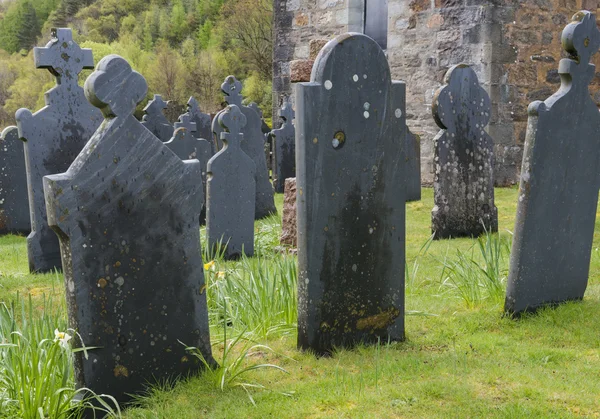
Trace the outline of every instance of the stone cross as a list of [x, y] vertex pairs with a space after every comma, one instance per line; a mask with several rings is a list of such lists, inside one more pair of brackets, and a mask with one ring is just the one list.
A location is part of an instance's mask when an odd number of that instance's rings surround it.
[[405, 83], [392, 81], [387, 60], [379, 45], [365, 35], [352, 33], [339, 36], [325, 46], [314, 64], [311, 82], [296, 84], [296, 133], [297, 183], [299, 300], [298, 305], [298, 344], [300, 348], [312, 350], [319, 354], [329, 353], [336, 347], [351, 347], [362, 342], [368, 343], [404, 339], [405, 205], [405, 188], [401, 186], [405, 181], [404, 155], [405, 135]]
[[223, 112], [219, 113], [218, 120], [225, 131], [220, 134], [225, 146], [208, 162], [207, 200], [207, 226], [206, 230], [208, 245], [215, 252], [220, 246], [225, 246], [225, 257], [229, 259], [239, 258], [243, 254], [252, 257], [254, 250], [255, 172], [255, 163], [241, 148], [243, 137], [242, 130], [247, 121], [245, 116], [237, 105], [229, 105]]
[[194, 97], [190, 97], [187, 104], [187, 112], [192, 120], [196, 125], [196, 130], [195, 134], [196, 138], [201, 138], [207, 140], [211, 145], [211, 153], [214, 154], [215, 150], [215, 146], [214, 141], [212, 141], [211, 117], [207, 114], [202, 112], [198, 103]]
[[410, 131], [411, 130], [406, 126], [406, 170], [407, 168], [406, 177], [406, 201], [417, 201], [421, 200], [421, 182], [420, 137]]
[[494, 183], [493, 179], [494, 159], [493, 152], [494, 144], [492, 139], [484, 130], [490, 119], [490, 99], [485, 90], [480, 86], [475, 72], [467, 64], [460, 64], [453, 67], [446, 73], [445, 84], [434, 95], [432, 108], [433, 116], [438, 126], [442, 129], [434, 139], [434, 207], [432, 211], [432, 230], [435, 239], [469, 236], [477, 236], [485, 232], [496, 232], [498, 228], [497, 210], [494, 203]]
[[600, 33], [597, 28], [595, 16], [586, 11], [576, 13], [562, 33], [562, 45], [570, 57], [560, 60], [559, 71], [562, 82], [561, 89], [544, 101], [535, 101], [528, 106], [529, 118], [524, 150], [513, 243], [505, 306], [506, 312], [517, 314], [570, 300], [582, 300], [587, 286], [598, 201], [600, 162], [600, 114], [589, 93], [589, 85], [595, 76], [595, 67], [589, 60], [600, 48]]
[[[256, 111], [249, 107], [241, 105], [241, 91], [242, 85], [234, 76], [228, 76], [222, 86], [225, 95], [225, 99], [230, 105], [235, 104], [245, 116], [247, 122], [242, 128], [243, 140], [241, 144], [242, 150], [255, 162], [255, 182], [256, 186], [255, 215], [256, 219], [260, 219], [277, 212], [274, 201], [274, 194], [267, 167], [264, 148], [265, 141], [261, 128], [261, 120]], [[218, 119], [223, 110], [217, 115], [213, 121], [212, 128], [215, 138], [221, 138], [221, 134], [224, 130]]]
[[163, 100], [161, 95], [155, 94], [152, 100], [150, 100], [144, 109], [145, 114], [142, 120], [142, 124], [163, 142], [169, 141], [173, 135], [174, 128], [165, 116], [163, 110], [167, 108], [168, 103]]
[[285, 179], [296, 177], [295, 146], [295, 128], [292, 122], [295, 116], [291, 103], [285, 102], [282, 106], [279, 112], [279, 116], [282, 120], [282, 124], [280, 128], [272, 131], [270, 136], [274, 144], [274, 185], [276, 193], [284, 193]]
[[14, 234], [27, 234], [31, 231], [30, 216], [27, 188], [26, 166], [25, 164], [23, 143], [19, 140], [18, 129], [15, 125], [4, 129], [0, 135], [0, 235], [13, 233]]
[[53, 29], [51, 39], [45, 47], [34, 48], [34, 59], [36, 67], [47, 69], [56, 77], [56, 85], [44, 95], [46, 106], [34, 114], [28, 109], [17, 110], [16, 118], [20, 139], [24, 141], [29, 202], [31, 217], [31, 232], [27, 239], [29, 266], [31, 272], [48, 272], [62, 267], [58, 239], [52, 230], [48, 228], [43, 188], [43, 176], [66, 171], [95, 131], [102, 122], [102, 115], [98, 109], [90, 105], [86, 99], [83, 90], [77, 83], [79, 73], [85, 68], [93, 68], [92, 52], [88, 49], [81, 49], [72, 39], [71, 29]]
[[66, 294], [70, 326], [78, 331], [86, 346], [98, 347], [85, 354], [75, 353], [75, 377], [78, 386], [88, 388], [99, 394], [111, 394], [119, 403], [128, 402], [133, 394], [143, 391], [149, 381], [185, 376], [202, 368], [202, 364], [185, 350], [181, 343], [198, 348], [207, 360], [212, 363], [204, 278], [198, 222], [202, 200], [200, 165], [197, 161], [183, 161], [171, 152], [133, 116], [136, 105], [146, 96], [147, 87], [145, 79], [131, 68], [127, 61], [116, 55], [109, 55], [101, 60], [84, 85], [88, 100], [101, 110], [106, 119], [67, 171], [44, 178], [49, 223], [60, 239], [66, 285]]

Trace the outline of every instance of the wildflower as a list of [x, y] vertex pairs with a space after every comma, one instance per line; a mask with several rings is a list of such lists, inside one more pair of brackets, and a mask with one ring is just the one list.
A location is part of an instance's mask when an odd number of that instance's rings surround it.
[[215, 264], [214, 260], [204, 264], [204, 269], [207, 270], [213, 269]]
[[64, 332], [59, 332], [56, 328], [54, 332], [55, 333], [55, 337], [54, 341], [59, 343], [64, 349], [68, 349], [69, 347], [68, 341], [72, 338], [68, 333]]
[[217, 278], [221, 279], [225, 278], [226, 272], [224, 271], [218, 271], [217, 274]]

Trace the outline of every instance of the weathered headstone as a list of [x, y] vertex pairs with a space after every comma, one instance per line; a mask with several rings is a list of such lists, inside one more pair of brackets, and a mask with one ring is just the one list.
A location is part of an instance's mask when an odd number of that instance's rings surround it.
[[17, 234], [28, 234], [31, 230], [26, 171], [23, 143], [19, 139], [17, 126], [12, 126], [4, 129], [0, 136], [0, 235], [12, 233]]
[[211, 153], [214, 154], [215, 150], [215, 145], [212, 140], [213, 136], [211, 126], [211, 119], [210, 115], [202, 112], [198, 103], [194, 97], [190, 97], [187, 104], [187, 111], [190, 117], [192, 122], [196, 123], [196, 130], [195, 134], [196, 138], [201, 138], [207, 140], [211, 145]]
[[100, 61], [95, 72], [86, 80], [85, 89], [89, 101], [103, 111], [105, 121], [73, 163], [66, 173], [44, 177], [44, 184], [50, 224], [60, 238], [65, 277], [70, 326], [78, 331], [87, 346], [98, 347], [85, 354], [75, 353], [75, 375], [78, 386], [88, 388], [99, 394], [110, 394], [120, 402], [127, 402], [132, 394], [144, 390], [148, 382], [187, 374], [203, 367], [197, 358], [187, 353], [179, 341], [198, 348], [208, 361], [212, 362], [198, 222], [202, 198], [199, 163], [195, 160], [182, 161], [171, 152], [133, 116], [136, 104], [145, 98], [147, 83], [121, 56], [109, 55]]
[[56, 78], [56, 86], [44, 94], [46, 106], [34, 114], [26, 109], [17, 110], [16, 119], [20, 138], [24, 141], [30, 213], [31, 213], [31, 232], [27, 239], [29, 266], [31, 272], [45, 272], [61, 268], [60, 250], [58, 240], [53, 231], [48, 227], [43, 187], [43, 176], [66, 171], [75, 158], [83, 148], [102, 121], [102, 114], [98, 109], [90, 105], [86, 99], [83, 90], [78, 84], [78, 75], [85, 68], [93, 68], [93, 58], [91, 49], [82, 49], [73, 41], [71, 29], [52, 29], [52, 37], [46, 47], [34, 48], [34, 61], [37, 68], [48, 69]]
[[280, 244], [294, 248], [297, 248], [297, 205], [296, 207], [297, 197], [296, 178], [285, 179], [285, 185], [283, 209], [282, 220], [282, 232], [280, 238]]
[[274, 162], [274, 185], [276, 193], [283, 193], [285, 184], [287, 178], [292, 178], [296, 176], [295, 145], [295, 128], [292, 122], [295, 114], [291, 104], [286, 101], [280, 110], [279, 115], [282, 121], [281, 128], [271, 131], [271, 137], [274, 142], [275, 155]]
[[410, 131], [410, 130], [407, 126], [406, 141], [406, 163], [407, 173], [405, 182], [406, 188], [406, 201], [417, 201], [421, 200], [421, 176], [420, 153], [420, 137]]
[[263, 112], [262, 111], [256, 102], [252, 102], [247, 106], [255, 111], [259, 116], [261, 120], [261, 130], [263, 134], [264, 139], [264, 143], [263, 148], [265, 155], [265, 159], [270, 180], [272, 178], [271, 173], [273, 166], [273, 159], [271, 147], [271, 129], [266, 122], [263, 116]]
[[432, 112], [436, 123], [442, 129], [434, 139], [434, 207], [432, 211], [432, 229], [435, 239], [469, 236], [477, 236], [485, 232], [496, 232], [498, 228], [497, 211], [494, 202], [493, 174], [494, 162], [492, 138], [486, 133], [485, 128], [490, 118], [490, 99], [485, 90], [480, 86], [475, 72], [467, 64], [460, 64], [453, 67], [446, 73], [444, 86], [437, 90], [433, 99]]
[[155, 94], [152, 100], [149, 101], [144, 109], [145, 114], [142, 119], [142, 124], [158, 138], [162, 141], [165, 142], [169, 141], [173, 136], [174, 128], [164, 114], [163, 110], [167, 108], [168, 103], [163, 100], [161, 95]]
[[404, 182], [405, 110], [405, 84], [391, 80], [390, 71], [384, 52], [370, 37], [354, 33], [339, 36], [324, 47], [315, 62], [310, 83], [299, 83], [296, 88], [296, 127], [299, 301], [298, 316], [298, 344], [300, 348], [311, 349], [318, 353], [327, 353], [337, 346], [349, 347], [361, 342], [372, 342], [404, 339], [405, 205], [405, 188], [397, 186]]
[[598, 199], [600, 164], [600, 115], [587, 87], [595, 76], [595, 67], [589, 60], [600, 48], [600, 36], [594, 15], [586, 11], [580, 11], [562, 33], [562, 45], [570, 57], [560, 60], [559, 71], [562, 82], [561, 89], [543, 102], [537, 101], [530, 104], [528, 126], [524, 150], [520, 187], [505, 307], [507, 312], [515, 314], [566, 301], [582, 299], [587, 286]]
[[222, 132], [220, 136], [224, 146], [208, 163], [206, 230], [208, 245], [213, 250], [226, 245], [224, 256], [229, 259], [234, 259], [243, 255], [252, 256], [254, 252], [255, 168], [255, 162], [240, 148], [244, 137], [241, 133], [246, 122], [246, 118], [237, 105], [229, 105], [223, 112], [219, 113], [218, 121], [227, 132]]
[[[242, 94], [241, 96], [242, 84], [233, 76], [228, 76], [220, 88], [225, 94], [225, 101], [230, 105], [237, 105], [246, 118], [246, 125], [242, 127], [243, 140], [241, 144], [242, 150], [255, 162], [255, 178], [256, 186], [255, 215], [256, 219], [260, 219], [277, 212], [274, 201], [274, 196], [273, 187], [269, 179], [264, 150], [265, 141], [261, 128], [261, 121], [260, 117], [254, 109], [242, 105]], [[212, 128], [216, 138], [221, 138], [220, 134], [224, 131], [218, 120], [219, 115], [225, 111], [223, 109], [213, 121]], [[218, 150], [223, 146], [218, 144]]]

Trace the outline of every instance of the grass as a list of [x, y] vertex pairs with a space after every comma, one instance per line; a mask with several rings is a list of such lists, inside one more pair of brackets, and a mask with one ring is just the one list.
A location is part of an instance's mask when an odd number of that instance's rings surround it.
[[[256, 257], [228, 263], [218, 258], [206, 277], [215, 358], [227, 366], [246, 372], [228, 385], [219, 386], [225, 371], [215, 371], [174, 385], [170, 383], [151, 389], [135, 408], [127, 409], [125, 418], [210, 418], [387, 417], [495, 417], [502, 418], [543, 417], [598, 417], [600, 410], [600, 334], [596, 332], [600, 319], [600, 218], [596, 224], [589, 285], [584, 301], [544, 310], [516, 321], [502, 316], [502, 299], [508, 265], [508, 250], [516, 207], [517, 190], [496, 189], [500, 233], [476, 239], [429, 241], [430, 212], [433, 205], [432, 190], [423, 189], [423, 201], [407, 204], [407, 311], [428, 315], [408, 315], [406, 321], [407, 341], [339, 351], [329, 358], [318, 358], [295, 349], [295, 275], [292, 258], [273, 251], [279, 229], [278, 217], [257, 222]], [[0, 301], [12, 302], [17, 293], [32, 295], [33, 309], [41, 312], [45, 295], [62, 302], [63, 289], [60, 274], [28, 275], [24, 238], [0, 237]], [[255, 365], [274, 365], [286, 370], [288, 375], [275, 368], [248, 369]], [[236, 383], [260, 386], [245, 389]], [[475, 291], [461, 288], [476, 285]]]

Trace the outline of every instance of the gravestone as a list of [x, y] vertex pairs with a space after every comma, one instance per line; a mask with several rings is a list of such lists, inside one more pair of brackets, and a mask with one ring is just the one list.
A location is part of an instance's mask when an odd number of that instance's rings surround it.
[[73, 41], [71, 29], [52, 29], [52, 37], [46, 47], [34, 47], [34, 61], [37, 68], [48, 69], [56, 78], [56, 85], [45, 94], [45, 107], [33, 114], [28, 109], [19, 109], [16, 114], [16, 119], [20, 137], [24, 142], [29, 202], [31, 217], [31, 232], [27, 239], [29, 266], [31, 272], [46, 272], [61, 268], [60, 248], [57, 237], [47, 224], [46, 208], [43, 187], [43, 176], [66, 171], [70, 165], [83, 148], [102, 121], [102, 114], [98, 109], [90, 105], [86, 99], [83, 90], [78, 84], [78, 75], [84, 68], [93, 68], [93, 58], [91, 49], [82, 49]]
[[[255, 162], [256, 201], [255, 199], [255, 215], [256, 219], [260, 219], [277, 212], [274, 201], [274, 196], [273, 187], [269, 179], [264, 150], [265, 141], [261, 128], [261, 121], [260, 117], [254, 109], [242, 105], [242, 94], [241, 96], [242, 84], [233, 76], [228, 76], [220, 87], [225, 94], [225, 101], [230, 105], [236, 105], [246, 117], [246, 124], [242, 129], [243, 139], [241, 145], [242, 150]], [[213, 121], [212, 127], [215, 138], [221, 138], [220, 134], [224, 131], [218, 120], [218, 116], [225, 111], [222, 110]], [[223, 148], [219, 140], [217, 150]]]
[[211, 153], [214, 154], [215, 152], [215, 145], [212, 140], [213, 136], [211, 126], [211, 119], [210, 115], [202, 112], [198, 103], [194, 97], [190, 97], [187, 103], [187, 113], [189, 114], [191, 121], [195, 123], [196, 125], [195, 137], [207, 140], [211, 145]]
[[45, 177], [44, 184], [50, 224], [60, 238], [65, 277], [70, 326], [78, 331], [87, 346], [98, 347], [85, 354], [75, 353], [75, 377], [78, 386], [89, 388], [97, 394], [111, 394], [121, 403], [130, 400], [130, 395], [144, 390], [148, 383], [194, 372], [202, 368], [201, 363], [187, 352], [180, 342], [198, 348], [208, 361], [212, 362], [198, 220], [202, 199], [199, 162], [195, 160], [183, 161], [173, 154], [133, 116], [136, 104], [144, 98], [147, 90], [146, 82], [121, 56], [109, 55], [100, 61], [95, 72], [86, 80], [85, 89], [88, 100], [102, 111], [106, 120], [66, 172]]
[[279, 115], [282, 121], [282, 127], [271, 132], [271, 137], [274, 142], [275, 155], [274, 162], [274, 182], [275, 192], [279, 193], [283, 193], [286, 179], [296, 177], [295, 144], [295, 128], [292, 122], [295, 116], [291, 103], [285, 102], [280, 110]]
[[144, 109], [145, 114], [142, 119], [142, 124], [163, 142], [167, 142], [172, 138], [174, 130], [173, 126], [164, 115], [163, 110], [167, 108], [168, 103], [163, 100], [161, 95], [155, 94], [152, 100], [150, 100]]
[[407, 176], [405, 181], [406, 187], [406, 201], [417, 201], [421, 200], [421, 175], [420, 152], [420, 137], [409, 130], [408, 126], [406, 129], [406, 158]]
[[384, 52], [372, 39], [361, 34], [352, 33], [339, 36], [324, 47], [315, 61], [310, 83], [299, 83], [296, 87], [296, 130], [299, 294], [298, 309], [298, 344], [300, 348], [313, 350], [319, 354], [329, 353], [336, 347], [350, 347], [361, 342], [404, 340], [405, 205], [405, 188], [399, 186], [405, 182], [404, 152], [405, 140], [405, 84], [391, 80], [390, 71]]
[[246, 118], [237, 105], [229, 105], [224, 111], [219, 113], [218, 122], [226, 132], [222, 132], [220, 136], [224, 146], [208, 163], [206, 230], [208, 245], [213, 252], [221, 246], [226, 245], [224, 256], [228, 259], [235, 259], [243, 255], [252, 256], [254, 252], [255, 169], [254, 161], [242, 150], [241, 145], [243, 138], [242, 130], [246, 122]]
[[485, 90], [480, 86], [475, 72], [467, 64], [460, 64], [453, 67], [446, 73], [445, 80], [446, 84], [436, 91], [432, 104], [432, 112], [436, 123], [442, 129], [434, 139], [434, 207], [432, 211], [432, 230], [435, 239], [470, 236], [478, 236], [486, 232], [496, 232], [498, 228], [497, 210], [494, 203], [493, 172], [494, 165], [493, 140], [484, 130], [490, 119], [490, 99]]
[[594, 15], [585, 10], [574, 15], [572, 22], [562, 32], [562, 44], [569, 57], [560, 61], [559, 72], [562, 82], [561, 88], [544, 102], [536, 101], [530, 104], [528, 126], [524, 150], [521, 178], [505, 306], [507, 312], [515, 314], [570, 300], [579, 300], [583, 298], [587, 285], [598, 201], [600, 162], [600, 114], [590, 95], [588, 87], [595, 76], [595, 66], [589, 62], [600, 46], [600, 36]]
[[0, 235], [9, 234], [28, 234], [31, 230], [26, 171], [23, 143], [19, 140], [18, 129], [15, 125], [4, 129], [0, 136]]
[[273, 166], [273, 160], [271, 143], [271, 129], [268, 125], [264, 119], [262, 111], [256, 102], [252, 102], [247, 106], [256, 111], [259, 116], [261, 120], [261, 130], [263, 134], [264, 139], [264, 143], [263, 147], [265, 155], [266, 164], [270, 180], [272, 177], [270, 174], [272, 170]]

